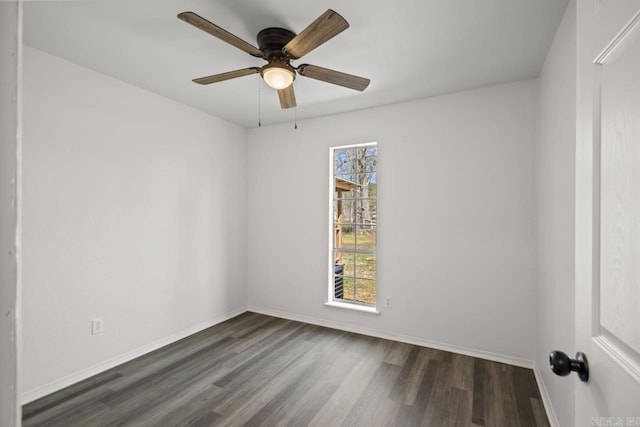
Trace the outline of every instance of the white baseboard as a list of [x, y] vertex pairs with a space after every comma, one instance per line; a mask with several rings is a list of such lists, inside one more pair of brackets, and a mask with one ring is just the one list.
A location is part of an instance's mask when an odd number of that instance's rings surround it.
[[546, 413], [551, 427], [560, 427], [560, 424], [554, 409], [547, 389], [545, 384], [539, 367], [536, 362], [533, 369], [534, 373], [539, 389]]
[[247, 311], [247, 309], [243, 307], [201, 323], [133, 350], [72, 374], [25, 392], [21, 396], [21, 401], [23, 405], [38, 399], [54, 392], [98, 374], [153, 351], [184, 338], [239, 315]]
[[246, 309], [252, 312], [326, 327], [375, 337], [442, 350], [507, 364], [532, 369], [534, 368], [535, 362], [530, 360], [460, 346], [428, 340], [422, 338], [376, 330], [313, 317], [304, 315], [294, 314], [260, 307], [250, 306]]

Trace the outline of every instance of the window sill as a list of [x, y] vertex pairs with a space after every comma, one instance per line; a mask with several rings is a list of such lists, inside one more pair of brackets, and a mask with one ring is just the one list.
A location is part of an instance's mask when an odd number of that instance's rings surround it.
[[376, 315], [380, 314], [376, 307], [359, 305], [355, 304], [345, 303], [334, 301], [324, 303], [325, 306], [343, 309], [354, 311], [362, 312]]

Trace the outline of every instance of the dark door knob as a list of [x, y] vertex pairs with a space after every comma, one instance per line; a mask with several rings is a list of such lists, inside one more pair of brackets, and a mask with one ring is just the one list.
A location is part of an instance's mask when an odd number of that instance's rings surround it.
[[581, 352], [576, 353], [575, 359], [570, 359], [568, 355], [561, 351], [551, 351], [549, 358], [551, 369], [556, 375], [563, 376], [567, 376], [573, 371], [577, 372], [579, 377], [583, 382], [587, 382], [589, 378], [588, 362], [585, 354]]

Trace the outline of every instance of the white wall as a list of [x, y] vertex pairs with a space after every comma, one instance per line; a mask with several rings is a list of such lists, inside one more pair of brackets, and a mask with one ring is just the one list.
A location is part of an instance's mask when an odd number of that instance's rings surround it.
[[[295, 131], [292, 123], [249, 130], [249, 216], [248, 275], [250, 308], [397, 336], [440, 343], [518, 359], [533, 360], [535, 336], [534, 148], [536, 136], [537, 81], [525, 81], [357, 112], [303, 121]], [[394, 307], [377, 315], [355, 313], [324, 306], [327, 294], [329, 146], [375, 141], [379, 143], [378, 225], [378, 296], [392, 296]]]
[[20, 124], [20, 80], [21, 36], [21, 6], [17, 1], [0, 2], [0, 255], [0, 425], [9, 427], [19, 425], [19, 403], [17, 397], [18, 340], [17, 336], [18, 302], [18, 276], [16, 239], [18, 219], [17, 183]]
[[554, 375], [549, 368], [548, 356], [550, 351], [561, 350], [571, 355], [575, 354], [574, 338], [575, 194], [576, 100], [576, 10], [575, 1], [570, 1], [540, 76], [539, 139], [536, 155], [537, 197], [538, 275], [538, 300], [536, 361], [541, 370], [543, 382], [548, 391], [560, 425], [565, 426], [573, 425], [574, 382]]
[[[211, 116], [25, 46], [24, 71], [24, 257], [23, 388], [29, 400], [136, 353], [219, 320], [246, 308], [246, 234], [247, 150], [245, 130]], [[90, 319], [103, 317], [104, 334], [90, 336]]]

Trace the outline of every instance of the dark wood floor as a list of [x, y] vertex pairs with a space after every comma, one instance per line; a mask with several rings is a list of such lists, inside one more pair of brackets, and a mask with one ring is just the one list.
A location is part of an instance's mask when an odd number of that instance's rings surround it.
[[247, 313], [24, 406], [23, 426], [222, 426], [226, 425], [355, 426], [548, 426], [547, 420], [533, 374], [531, 370], [422, 347], [335, 330], [252, 313]]

